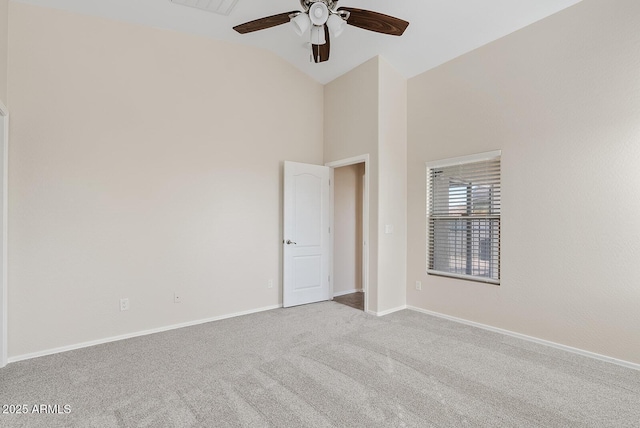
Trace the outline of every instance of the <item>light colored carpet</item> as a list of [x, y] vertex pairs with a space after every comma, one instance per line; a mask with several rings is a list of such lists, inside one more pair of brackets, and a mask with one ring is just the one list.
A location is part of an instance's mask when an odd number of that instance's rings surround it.
[[0, 415], [1, 427], [242, 427], [433, 427], [638, 427], [640, 419], [640, 372], [410, 311], [403, 311], [379, 318], [331, 301], [288, 309], [281, 309], [102, 345], [16, 363], [0, 370], [0, 405], [25, 404], [31, 409], [34, 404], [70, 405], [70, 414]]

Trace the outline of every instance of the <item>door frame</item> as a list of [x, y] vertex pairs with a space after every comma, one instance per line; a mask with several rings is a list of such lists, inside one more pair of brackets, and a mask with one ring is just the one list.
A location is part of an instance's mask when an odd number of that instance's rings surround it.
[[8, 324], [7, 305], [7, 282], [8, 278], [7, 271], [8, 224], [7, 220], [8, 212], [8, 150], [9, 128], [9, 112], [6, 106], [0, 100], [0, 118], [3, 122], [3, 135], [0, 135], [2, 159], [2, 174], [0, 177], [0, 185], [2, 189], [2, 198], [1, 202], [2, 222], [1, 226], [2, 240], [2, 255], [0, 263], [2, 267], [0, 293], [0, 368], [5, 366], [7, 363], [8, 352], [7, 348], [8, 342], [8, 333], [7, 324]]
[[332, 279], [330, 283], [330, 292], [331, 300], [333, 300], [334, 266], [333, 260], [334, 230], [334, 194], [335, 182], [333, 176], [333, 170], [337, 168], [361, 163], [365, 163], [365, 170], [363, 178], [363, 190], [364, 198], [362, 210], [362, 246], [362, 277], [364, 297], [364, 312], [369, 313], [369, 307], [368, 300], [370, 295], [369, 289], [369, 199], [370, 154], [366, 154], [326, 163], [324, 164], [332, 169], [331, 175], [330, 198], [330, 226], [332, 232], [330, 236], [330, 252], [331, 256], [330, 263], [330, 274]]

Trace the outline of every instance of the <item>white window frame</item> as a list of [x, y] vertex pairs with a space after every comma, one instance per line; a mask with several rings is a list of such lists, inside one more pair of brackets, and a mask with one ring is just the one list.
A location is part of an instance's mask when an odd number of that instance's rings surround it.
[[[497, 268], [498, 272], [498, 279], [480, 276], [461, 274], [433, 269], [429, 269], [429, 261], [431, 257], [430, 246], [430, 235], [429, 230], [431, 217], [429, 203], [431, 189], [429, 185], [429, 178], [431, 170], [437, 168], [443, 168], [477, 162], [488, 161], [502, 157], [502, 150], [493, 151], [458, 157], [434, 161], [426, 162], [426, 203], [426, 227], [427, 249], [426, 268], [427, 274], [468, 280], [496, 285], [500, 285], [500, 256], [498, 255], [498, 264]], [[500, 233], [498, 241], [498, 248], [500, 245], [502, 237]], [[499, 213], [496, 218], [500, 221]], [[500, 184], [502, 179], [500, 172]], [[451, 218], [460, 218], [455, 216]]]

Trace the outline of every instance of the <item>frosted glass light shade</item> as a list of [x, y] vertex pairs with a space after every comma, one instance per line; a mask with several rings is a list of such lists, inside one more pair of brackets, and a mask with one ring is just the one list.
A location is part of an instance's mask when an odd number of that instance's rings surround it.
[[291, 23], [297, 35], [302, 36], [306, 32], [310, 25], [310, 21], [309, 16], [305, 13], [301, 13], [296, 16], [290, 20]]
[[313, 25], [311, 29], [311, 43], [317, 45], [322, 45], [326, 43], [324, 28], [324, 26], [319, 26]]
[[335, 14], [329, 16], [327, 21], [327, 25], [332, 34], [334, 38], [337, 38], [344, 30], [346, 23], [342, 18]]

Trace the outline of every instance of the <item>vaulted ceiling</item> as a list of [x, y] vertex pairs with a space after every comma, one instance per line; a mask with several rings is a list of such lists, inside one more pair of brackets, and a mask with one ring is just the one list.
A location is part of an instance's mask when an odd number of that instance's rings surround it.
[[[289, 24], [242, 35], [232, 30], [233, 26], [262, 17], [301, 9], [299, 0], [238, 0], [228, 16], [213, 13], [163, 0], [12, 0], [53, 8], [194, 34], [225, 41], [259, 47], [273, 52], [321, 83], [326, 83], [376, 55], [381, 55], [407, 78], [416, 75], [575, 4], [582, 0], [340, 0], [339, 6], [367, 9], [404, 19], [411, 23], [402, 37], [395, 37], [367, 31], [348, 25], [340, 37], [331, 41], [331, 55], [329, 61], [317, 64], [310, 61], [309, 36], [297, 36]], [[187, 2], [204, 4], [223, 0], [181, 0]]]

